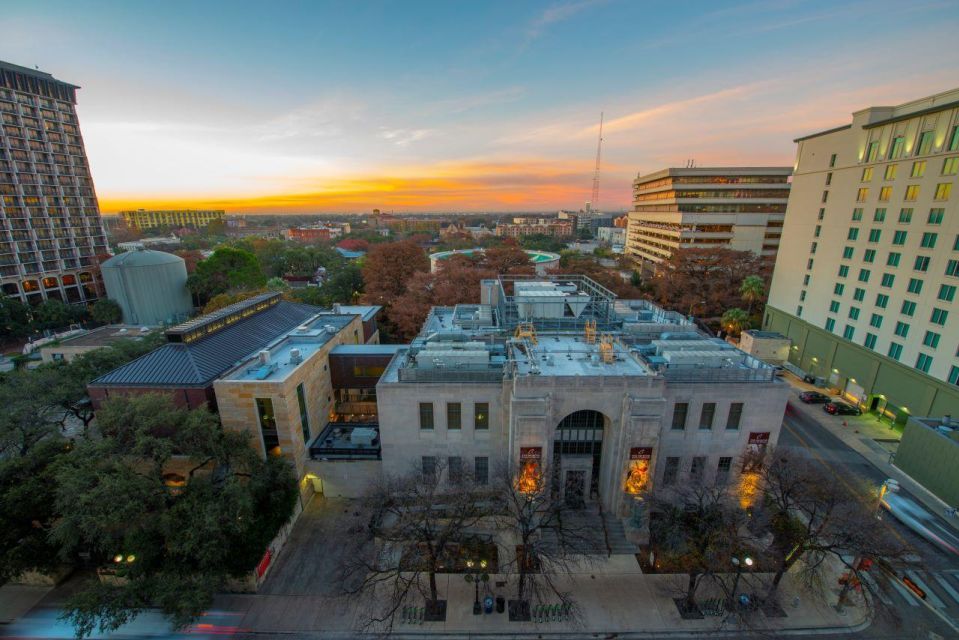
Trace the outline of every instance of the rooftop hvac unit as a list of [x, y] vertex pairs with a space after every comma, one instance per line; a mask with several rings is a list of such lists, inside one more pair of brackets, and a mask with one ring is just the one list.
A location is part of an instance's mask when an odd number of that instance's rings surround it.
[[324, 326], [325, 331], [331, 334], [336, 334], [337, 330], [335, 326], [331, 324], [328, 324]]
[[305, 325], [302, 325], [298, 326], [296, 330], [299, 332], [307, 332], [310, 330], [309, 325], [303, 324]]
[[290, 362], [293, 364], [298, 364], [302, 362], [302, 357], [300, 349], [295, 348], [290, 350]]
[[270, 363], [271, 356], [269, 350], [262, 350], [258, 352], [258, 360], [262, 365], [266, 365]]

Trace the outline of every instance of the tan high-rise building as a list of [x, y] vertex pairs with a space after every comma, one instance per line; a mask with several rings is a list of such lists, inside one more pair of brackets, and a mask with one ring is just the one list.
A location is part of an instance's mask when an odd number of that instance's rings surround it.
[[50, 74], [0, 61], [0, 223], [0, 286], [4, 295], [35, 304], [49, 298], [71, 303], [95, 301], [101, 290], [97, 255], [109, 253], [75, 108], [77, 87], [54, 78]]
[[633, 183], [634, 195], [633, 211], [628, 214], [628, 225], [626, 251], [645, 271], [651, 272], [678, 248], [725, 247], [737, 250], [746, 250], [774, 259], [779, 245], [790, 185], [788, 181], [793, 169], [789, 167], [713, 167], [709, 168], [669, 168], [636, 178]]
[[160, 226], [191, 227], [199, 228], [216, 221], [224, 221], [225, 210], [195, 210], [191, 209], [179, 210], [151, 210], [137, 209], [139, 210], [121, 211], [119, 214], [128, 227], [140, 229], [146, 229]]

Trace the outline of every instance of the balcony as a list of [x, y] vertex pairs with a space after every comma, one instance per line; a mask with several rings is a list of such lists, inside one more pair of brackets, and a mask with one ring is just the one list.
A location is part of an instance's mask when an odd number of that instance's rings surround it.
[[378, 422], [330, 422], [309, 447], [310, 458], [314, 460], [381, 460], [381, 453]]

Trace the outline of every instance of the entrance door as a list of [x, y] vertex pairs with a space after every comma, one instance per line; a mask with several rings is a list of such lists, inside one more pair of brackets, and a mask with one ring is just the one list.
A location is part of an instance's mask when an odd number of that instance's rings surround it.
[[[587, 471], [583, 493], [583, 499], [588, 502], [599, 497], [599, 480], [604, 428], [604, 417], [601, 413], [591, 410], [581, 410], [568, 415], [558, 424], [554, 437], [553, 458], [554, 468], [565, 470], [574, 469]], [[565, 474], [561, 480], [565, 483]]]
[[586, 470], [568, 470], [565, 472], [564, 495], [564, 499], [568, 505], [575, 507], [581, 507], [585, 506]]

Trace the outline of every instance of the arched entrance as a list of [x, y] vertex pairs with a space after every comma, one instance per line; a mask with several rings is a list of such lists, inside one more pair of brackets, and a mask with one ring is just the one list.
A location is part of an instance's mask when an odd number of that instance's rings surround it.
[[604, 429], [606, 420], [603, 414], [594, 410], [579, 410], [568, 415], [558, 424], [554, 434], [553, 455], [553, 468], [557, 473], [558, 488], [567, 502], [577, 506], [582, 506], [599, 498], [599, 482]]

